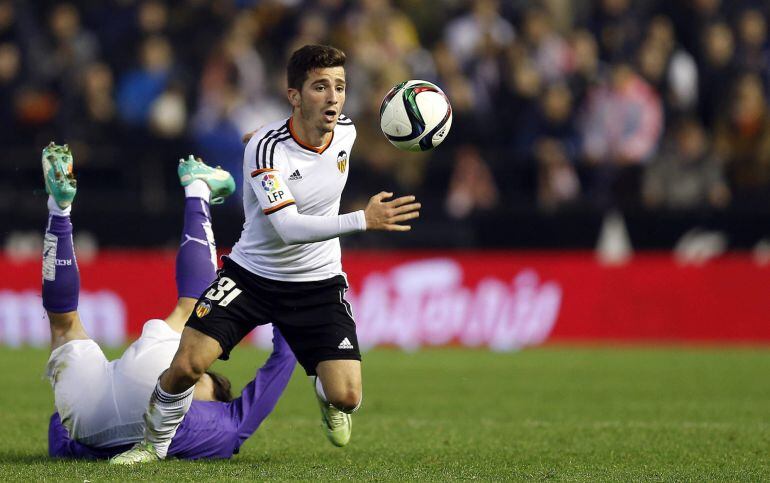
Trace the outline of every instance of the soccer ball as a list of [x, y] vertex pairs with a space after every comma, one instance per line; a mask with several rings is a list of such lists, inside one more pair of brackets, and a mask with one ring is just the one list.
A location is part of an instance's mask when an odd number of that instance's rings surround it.
[[399, 149], [410, 151], [427, 151], [439, 145], [446, 137], [450, 129], [452, 121], [452, 110], [448, 99], [442, 90], [432, 83], [421, 80], [410, 80], [398, 84], [391, 89], [385, 97], [380, 107], [380, 124], [382, 131], [388, 140]]

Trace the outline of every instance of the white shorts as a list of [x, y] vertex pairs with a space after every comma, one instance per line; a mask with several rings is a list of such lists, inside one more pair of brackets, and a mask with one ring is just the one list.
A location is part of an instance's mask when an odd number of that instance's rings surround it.
[[169, 365], [179, 345], [180, 334], [174, 331], [162, 320], [154, 319], [145, 323], [141, 337], [130, 346], [119, 359], [109, 363], [100, 347], [92, 340], [79, 340], [71, 341], [52, 351], [47, 367], [47, 374], [54, 390], [55, 404], [63, 424], [68, 430], [72, 438], [93, 447], [107, 447], [136, 442], [142, 438], [143, 428], [142, 416], [148, 405], [149, 399], [159, 376]]

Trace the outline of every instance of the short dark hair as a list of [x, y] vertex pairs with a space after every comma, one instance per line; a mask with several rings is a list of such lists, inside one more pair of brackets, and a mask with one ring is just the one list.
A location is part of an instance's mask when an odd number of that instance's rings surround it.
[[345, 66], [346, 56], [344, 52], [334, 47], [326, 45], [306, 45], [293, 52], [289, 60], [287, 67], [287, 83], [289, 88], [301, 90], [309, 72], [314, 69]]
[[206, 372], [212, 380], [214, 389], [214, 397], [216, 401], [225, 402], [230, 402], [233, 398], [231, 390], [231, 383], [228, 378], [212, 371], [206, 371]]

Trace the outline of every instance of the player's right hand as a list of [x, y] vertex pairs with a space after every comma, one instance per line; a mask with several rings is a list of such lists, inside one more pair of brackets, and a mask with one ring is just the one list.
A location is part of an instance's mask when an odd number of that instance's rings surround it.
[[415, 201], [415, 196], [410, 195], [397, 198], [390, 201], [382, 201], [393, 196], [393, 192], [385, 192], [383, 191], [371, 197], [367, 206], [364, 211], [368, 230], [401, 231], [409, 231], [412, 226], [401, 224], [402, 223], [419, 217], [419, 211], [421, 204]]

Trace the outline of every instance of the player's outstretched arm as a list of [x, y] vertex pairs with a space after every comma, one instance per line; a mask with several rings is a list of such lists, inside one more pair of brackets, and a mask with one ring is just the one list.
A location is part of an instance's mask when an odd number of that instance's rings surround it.
[[393, 193], [381, 192], [371, 198], [365, 210], [334, 216], [319, 216], [299, 214], [294, 204], [267, 216], [278, 234], [285, 244], [311, 243], [366, 230], [402, 231], [409, 231], [412, 226], [402, 224], [419, 216], [420, 203], [415, 203], [415, 196], [405, 196], [389, 201], [384, 201], [392, 197]]
[[400, 197], [389, 201], [383, 201], [392, 197], [393, 193], [383, 191], [371, 197], [367, 206], [364, 211], [367, 230], [400, 231], [409, 231], [412, 227], [401, 223], [418, 218], [421, 205], [419, 202], [415, 202], [416, 198], [412, 195]]

